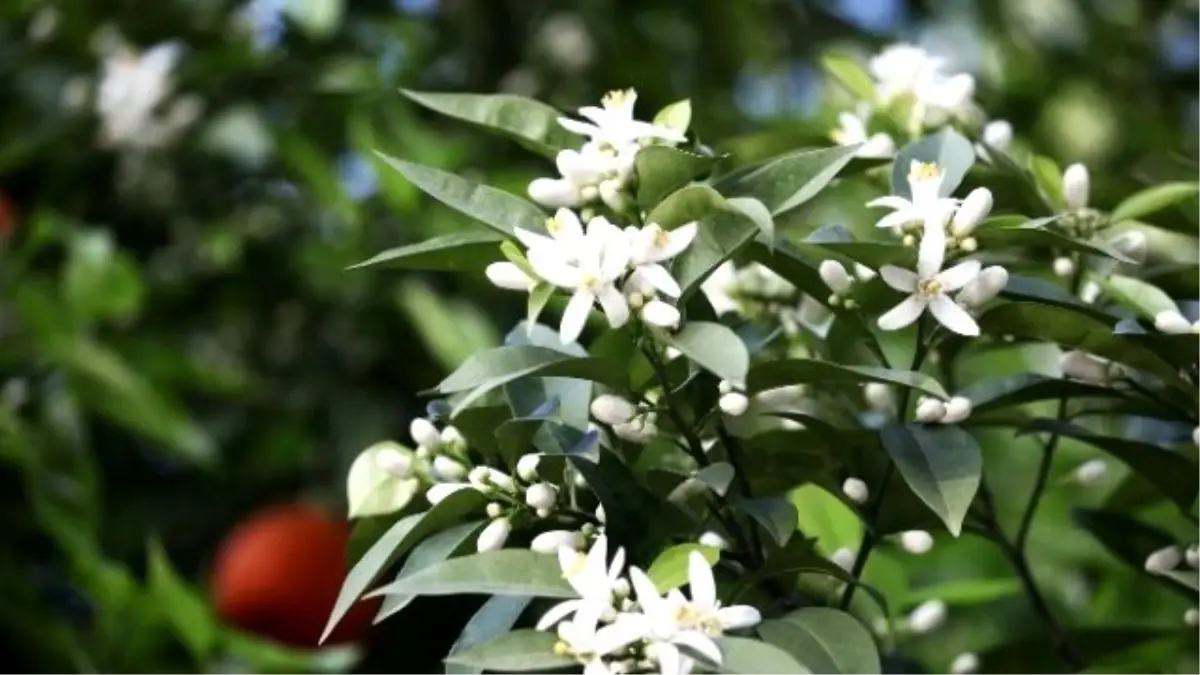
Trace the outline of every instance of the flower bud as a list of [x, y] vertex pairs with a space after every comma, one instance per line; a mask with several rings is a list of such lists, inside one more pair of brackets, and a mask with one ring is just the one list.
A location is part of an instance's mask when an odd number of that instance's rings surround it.
[[486, 481], [490, 484], [506, 492], [513, 493], [516, 488], [514, 481], [508, 474], [493, 468], [489, 467]]
[[1185, 611], [1184, 618], [1184, 623], [1190, 627], [1195, 627], [1200, 626], [1200, 609], [1192, 608]]
[[488, 517], [493, 519], [501, 517], [503, 515], [504, 511], [503, 505], [497, 502], [489, 502], [486, 507], [485, 512]]
[[624, 578], [619, 578], [613, 582], [612, 589], [613, 595], [619, 598], [623, 598], [628, 597], [631, 591], [630, 582]]
[[1156, 314], [1154, 318], [1154, 326], [1161, 332], [1171, 334], [1181, 334], [1190, 333], [1194, 330], [1192, 324], [1181, 314], [1177, 311], [1173, 310], [1166, 310]]
[[637, 410], [633, 403], [620, 396], [609, 394], [602, 394], [592, 401], [590, 408], [592, 415], [601, 422], [610, 425], [622, 425], [630, 422], [636, 414]]
[[725, 537], [714, 531], [709, 530], [701, 534], [697, 542], [702, 545], [712, 547], [721, 550], [728, 550], [731, 548], [730, 543]]
[[582, 535], [579, 531], [559, 530], [551, 530], [538, 535], [532, 540], [530, 547], [534, 552], [546, 554], [556, 554], [560, 548], [569, 548], [577, 551], [584, 544]]
[[909, 530], [900, 534], [900, 547], [909, 554], [920, 555], [927, 553], [932, 549], [934, 541], [932, 536], [929, 532], [922, 530]]
[[490, 471], [489, 467], [483, 466], [476, 466], [469, 471], [467, 479], [470, 484], [478, 488], [490, 488], [488, 480]]
[[525, 492], [525, 503], [535, 509], [550, 509], [555, 505], [557, 497], [557, 490], [552, 484], [543, 482], [529, 486]]
[[503, 289], [519, 291], [529, 291], [537, 282], [531, 278], [514, 263], [505, 261], [489, 264], [485, 269], [485, 275], [492, 284]]
[[427, 460], [431, 457], [431, 452], [429, 448], [425, 446], [418, 446], [415, 452], [416, 457], [423, 460]]
[[528, 187], [528, 195], [534, 202], [549, 208], [574, 208], [582, 205], [585, 201], [576, 186], [568, 180], [562, 179], [539, 178], [532, 181]]
[[503, 547], [507, 540], [511, 532], [511, 523], [508, 518], [497, 518], [489, 523], [480, 533], [477, 539], [477, 552], [495, 551]]
[[993, 120], [985, 125], [982, 131], [982, 141], [995, 150], [1006, 151], [1010, 146], [1014, 135], [1012, 126], [1007, 120]]
[[1075, 481], [1079, 484], [1086, 487], [1093, 486], [1103, 479], [1107, 472], [1107, 463], [1102, 459], [1093, 459], [1082, 464], [1074, 470], [1073, 475]]
[[1192, 436], [1192, 440], [1194, 445], [1200, 446], [1200, 426], [1198, 426], [1193, 429]]
[[857, 556], [855, 552], [847, 548], [842, 547], [836, 550], [831, 557], [831, 561], [848, 572], [853, 569]]
[[946, 404], [937, 399], [928, 397], [922, 397], [918, 400], [915, 412], [915, 417], [916, 421], [924, 423], [935, 423], [941, 421], [946, 413]]
[[436, 505], [452, 494], [461, 490], [471, 488], [470, 484], [462, 483], [436, 483], [429, 488], [425, 494], [426, 500], [432, 505]]
[[957, 656], [952, 662], [950, 668], [950, 672], [954, 675], [965, 675], [977, 672], [980, 665], [979, 657], [975, 654], [968, 651]]
[[410, 424], [410, 434], [417, 445], [422, 447], [431, 448], [438, 446], [440, 442], [440, 435], [436, 427], [429, 420], [422, 418], [415, 418]]
[[641, 309], [640, 316], [645, 323], [662, 328], [674, 329], [679, 326], [681, 319], [681, 314], [675, 306], [658, 299], [654, 299], [644, 305]]
[[1078, 350], [1072, 350], [1060, 356], [1059, 365], [1065, 377], [1095, 383], [1104, 383], [1108, 381], [1110, 376], [1109, 364], [1105, 361]]
[[603, 505], [598, 505], [595, 510], [594, 514], [597, 520], [602, 524], [606, 523], [606, 512]]
[[1088, 203], [1090, 187], [1090, 180], [1088, 170], [1083, 164], [1076, 163], [1067, 167], [1062, 178], [1063, 193], [1069, 210], [1075, 211], [1085, 208]]
[[386, 472], [398, 478], [409, 478], [412, 474], [412, 459], [411, 455], [393, 448], [386, 448], [377, 453], [375, 458], [376, 466]]
[[1186, 549], [1185, 554], [1185, 559], [1188, 565], [1194, 569], [1200, 567], [1200, 550], [1195, 543]]
[[1179, 548], [1175, 546], [1168, 546], [1155, 551], [1148, 556], [1144, 565], [1147, 571], [1154, 574], [1162, 574], [1173, 570], [1178, 567], [1182, 559]]
[[892, 389], [889, 385], [878, 382], [870, 382], [864, 386], [864, 397], [870, 408], [875, 411], [880, 412], [887, 412], [892, 410], [895, 405], [895, 401]]
[[721, 396], [732, 392], [733, 388], [732, 384], [727, 380], [722, 379], [718, 384], [718, 392]]
[[868, 281], [876, 277], [877, 273], [870, 268], [860, 263], [854, 263], [854, 268], [855, 276], [861, 281]]
[[1003, 266], [995, 265], [983, 269], [957, 296], [958, 302], [964, 306], [976, 309], [994, 298], [1007, 286], [1009, 274]]
[[1073, 259], [1067, 256], [1061, 256], [1054, 259], [1052, 266], [1054, 274], [1061, 278], [1067, 278], [1074, 274], [1076, 269], [1076, 265]]
[[726, 414], [734, 417], [738, 417], [746, 413], [750, 403], [749, 399], [745, 394], [738, 392], [731, 392], [720, 397], [718, 403], [721, 410]]
[[536, 480], [537, 476], [537, 469], [540, 462], [540, 455], [531, 452], [520, 457], [516, 465], [516, 473], [523, 481], [530, 482]]
[[944, 415], [940, 421], [944, 424], [956, 424], [965, 421], [970, 415], [973, 407], [970, 399], [960, 396], [955, 396], [946, 402]]
[[1131, 229], [1126, 231], [1109, 242], [1114, 249], [1130, 258], [1140, 265], [1145, 260], [1148, 247], [1148, 242], [1145, 233], [1137, 229]]
[[840, 262], [833, 260], [824, 260], [817, 269], [822, 280], [834, 293], [841, 294], [845, 294], [851, 289], [853, 282], [846, 269]]
[[467, 444], [465, 439], [456, 427], [449, 425], [442, 430], [440, 437], [440, 441], [444, 446], [458, 450], [465, 449]]
[[953, 216], [950, 227], [950, 233], [957, 238], [964, 238], [970, 235], [981, 221], [987, 217], [993, 207], [993, 197], [991, 191], [981, 186], [968, 194]]
[[867, 485], [862, 479], [851, 477], [845, 480], [842, 486], [843, 493], [853, 502], [857, 504], [865, 504], [869, 498], [869, 489]]
[[614, 433], [621, 439], [637, 444], [644, 445], [654, 438], [657, 434], [658, 428], [650, 415], [641, 415], [623, 424], [617, 424], [613, 426]]
[[433, 461], [433, 470], [439, 480], [446, 482], [457, 482], [462, 480], [467, 474], [468, 470], [463, 464], [454, 459], [445, 455], [438, 455]]
[[913, 610], [908, 617], [908, 626], [911, 631], [918, 634], [928, 633], [940, 627], [945, 621], [947, 614], [947, 606], [943, 601], [935, 599], [924, 602]]

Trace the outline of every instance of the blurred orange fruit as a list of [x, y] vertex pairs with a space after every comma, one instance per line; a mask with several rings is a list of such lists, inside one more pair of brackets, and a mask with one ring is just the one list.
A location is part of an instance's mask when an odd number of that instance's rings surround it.
[[[346, 549], [350, 534], [349, 524], [332, 518], [312, 505], [290, 503], [265, 509], [250, 516], [231, 532], [219, 548], [214, 564], [212, 583], [217, 613], [226, 622], [248, 632], [296, 647], [316, 647], [347, 572]], [[379, 600], [358, 602], [332, 633], [327, 644], [357, 641], [367, 634], [379, 605]]]

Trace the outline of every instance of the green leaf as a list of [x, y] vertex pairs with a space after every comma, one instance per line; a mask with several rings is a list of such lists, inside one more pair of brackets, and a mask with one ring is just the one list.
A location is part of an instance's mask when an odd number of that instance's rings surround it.
[[950, 397], [937, 381], [919, 372], [864, 366], [847, 366], [825, 361], [810, 359], [789, 359], [756, 365], [749, 372], [747, 378], [747, 392], [752, 393], [794, 384], [833, 382], [881, 382], [911, 388], [944, 400]]
[[505, 346], [476, 353], [437, 386], [436, 391], [443, 394], [470, 391], [464, 399], [458, 402], [452, 415], [456, 415], [484, 394], [521, 378], [532, 377], [559, 377], [595, 381], [623, 391], [627, 385], [627, 372], [618, 365], [596, 357], [577, 357], [552, 349], [534, 346]]
[[662, 109], [654, 116], [653, 124], [663, 126], [684, 133], [688, 131], [692, 115], [692, 110], [690, 99], [684, 99], [668, 105]]
[[491, 227], [505, 235], [511, 236], [515, 228], [519, 227], [541, 233], [546, 216], [543, 211], [535, 205], [508, 192], [470, 181], [451, 173], [405, 161], [377, 152], [378, 156], [420, 189], [446, 205]]
[[722, 379], [738, 385], [743, 384], [746, 380], [749, 363], [749, 354], [744, 342], [733, 330], [721, 324], [712, 322], [689, 322], [677, 333], [670, 338], [670, 344], [692, 361]]
[[527, 301], [526, 319], [525, 322], [529, 330], [536, 326], [538, 318], [555, 292], [555, 287], [546, 283], [538, 283], [530, 292]]
[[735, 471], [730, 463], [722, 462], [716, 462], [701, 469], [696, 473], [695, 478], [704, 483], [718, 495], [724, 497], [735, 475]]
[[751, 241], [757, 230], [757, 224], [730, 204], [709, 185], [693, 184], [674, 192], [654, 208], [646, 218], [647, 222], [655, 223], [668, 230], [695, 221], [700, 222], [696, 239], [674, 262], [674, 272], [686, 298], [710, 272]]
[[720, 551], [716, 548], [692, 543], [676, 545], [666, 549], [656, 557], [647, 572], [648, 577], [654, 582], [659, 593], [664, 594], [689, 582], [689, 559], [692, 552], [700, 552], [710, 567], [716, 564], [720, 557]]
[[1200, 573], [1196, 570], [1187, 570], [1182, 569], [1165, 572], [1161, 575], [1171, 580], [1194, 592], [1200, 591]]
[[913, 424], [905, 426], [891, 425], [880, 431], [883, 446], [910, 488], [946, 525], [951, 534], [957, 537], [961, 533], [962, 523], [979, 487], [982, 469], [981, 451], [977, 441], [966, 431], [956, 426], [926, 426]]
[[997, 247], [1061, 248], [1101, 256], [1127, 263], [1135, 263], [1132, 259], [1108, 245], [1098, 240], [1089, 241], [1066, 235], [1049, 227], [1059, 220], [1058, 216], [1029, 220], [1019, 225], [1009, 225], [1008, 216], [1002, 216], [996, 225], [990, 226], [986, 223], [975, 231], [975, 237], [983, 247]]
[[1065, 199], [1063, 194], [1062, 179], [1063, 172], [1054, 160], [1044, 156], [1032, 154], [1029, 159], [1029, 170], [1033, 177], [1034, 181], [1045, 200], [1056, 212], [1065, 209]]
[[1148, 187], [1126, 198], [1112, 211], [1111, 219], [1114, 223], [1129, 220], [1139, 220], [1149, 215], [1179, 203], [1193, 199], [1200, 191], [1200, 185], [1193, 183], [1177, 182]]
[[862, 537], [862, 524], [857, 514], [840, 499], [818, 485], [810, 483], [795, 489], [788, 496], [797, 513], [798, 529], [807, 536], [816, 538], [815, 549], [827, 556], [844, 547], [858, 547]]
[[[991, 673], [1070, 673], [1076, 671], [1063, 661], [1061, 650], [1053, 636], [1046, 631], [1038, 631], [1032, 634], [1024, 633], [1012, 641], [979, 653], [982, 672]], [[1071, 643], [1082, 656], [1085, 663], [1094, 663], [1108, 655], [1120, 652], [1134, 646], [1171, 638], [1180, 639], [1187, 637], [1194, 641], [1195, 630], [1182, 626], [1178, 629], [1127, 627], [1097, 627], [1065, 629], [1065, 639]], [[1137, 670], [1126, 670], [1120, 672], [1141, 672]]]
[[779, 619], [764, 621], [757, 630], [764, 640], [783, 649], [814, 673], [832, 673], [859, 674], [882, 672], [878, 651], [870, 634], [857, 619], [845, 612], [827, 608], [812, 607], [795, 611]]
[[502, 549], [450, 559], [396, 579], [391, 583], [371, 593], [372, 596], [401, 594], [408, 595], [446, 595], [469, 594], [524, 595], [536, 597], [573, 598], [577, 594], [565, 580], [555, 557], [520, 549]]
[[717, 182], [715, 186], [720, 193], [732, 197], [752, 197], [763, 203], [773, 215], [778, 215], [802, 205], [817, 195], [849, 163], [858, 147], [854, 145], [811, 150], [802, 150], [784, 155], [748, 173], [729, 176]]
[[786, 499], [775, 497], [765, 497], [750, 499], [739, 503], [738, 507], [751, 516], [775, 541], [780, 546], [785, 546], [797, 528], [798, 516], [796, 507]]
[[971, 578], [948, 581], [914, 589], [907, 594], [904, 601], [906, 605], [916, 605], [929, 600], [940, 600], [949, 605], [977, 605], [991, 603], [1022, 592], [1022, 588], [1019, 581], [1014, 577], [982, 579]]
[[310, 38], [323, 39], [329, 38], [337, 32], [341, 24], [345, 11], [346, 0], [287, 0], [282, 6], [282, 11], [298, 25]]
[[[563, 377], [522, 378], [505, 385], [505, 393], [515, 417], [530, 417], [548, 401], [558, 400], [557, 416], [564, 424], [579, 430], [587, 430], [589, 420], [589, 408], [592, 397], [592, 384], [586, 380]], [[588, 358], [588, 352], [575, 342], [564, 346], [557, 331], [542, 324], [517, 324], [505, 339], [506, 346], [517, 347], [530, 346], [544, 348], [563, 353], [571, 357]], [[535, 434], [535, 438], [544, 437], [548, 430]], [[597, 355], [590, 358], [604, 358]], [[612, 360], [604, 359], [607, 364]], [[543, 452], [552, 452], [545, 448]]]
[[498, 233], [487, 231], [474, 232], [458, 232], [415, 243], [386, 250], [365, 261], [356, 264], [347, 269], [357, 269], [374, 266], [405, 269], [448, 271], [479, 271], [497, 260], [497, 245], [506, 239]]
[[558, 110], [536, 100], [508, 94], [483, 95], [477, 94], [451, 94], [413, 91], [402, 89], [401, 93], [418, 104], [440, 113], [469, 123], [490, 132], [512, 138], [531, 150], [552, 158], [562, 149], [579, 147], [580, 139], [560, 126], [557, 121], [561, 114]]
[[[423, 541], [414, 548], [397, 574], [396, 579], [404, 577], [447, 559], [463, 548], [464, 544], [477, 534], [483, 525], [483, 520], [461, 524], [436, 534]], [[416, 595], [391, 594], [385, 596], [373, 623], [377, 624], [404, 609], [415, 599]]]
[[1154, 285], [1142, 280], [1114, 273], [1101, 283], [1106, 293], [1120, 304], [1136, 312], [1152, 322], [1158, 313], [1166, 311], [1178, 311], [1176, 304], [1166, 293]]
[[823, 56], [821, 62], [822, 68], [828, 73], [848, 92], [857, 100], [869, 102], [874, 101], [876, 93], [875, 84], [869, 73], [865, 70], [859, 62], [851, 57], [837, 54]]
[[[528, 605], [531, 598], [524, 596], [491, 596], [479, 609], [466, 624], [448, 654], [452, 656], [472, 646], [486, 642], [510, 630]], [[444, 671], [449, 675], [479, 675], [484, 669], [447, 663]]]
[[653, 208], [669, 195], [688, 184], [711, 169], [717, 158], [698, 155], [668, 146], [649, 146], [638, 151], [635, 161], [635, 167], [637, 179], [636, 202], [641, 209], [648, 210]]
[[722, 637], [717, 640], [723, 656], [723, 664], [718, 672], [745, 675], [759, 675], [765, 673], [772, 673], [777, 675], [806, 674], [812, 672], [796, 661], [788, 652], [765, 642], [748, 638]]
[[347, 486], [348, 518], [355, 518], [388, 514], [401, 510], [412, 500], [421, 482], [416, 477], [402, 478], [384, 469], [379, 463], [381, 456], [393, 454], [405, 457], [411, 461], [416, 462], [413, 451], [395, 442], [387, 441], [374, 444], [361, 452], [352, 463], [347, 475]]
[[948, 128], [935, 134], [927, 136], [907, 145], [898, 152], [893, 163], [891, 178], [892, 194], [911, 199], [912, 195], [908, 180], [912, 162], [936, 163], [944, 173], [939, 192], [939, 197], [947, 197], [953, 194], [975, 162], [975, 151], [970, 141], [952, 129]]
[[852, 233], [842, 225], [833, 224], [822, 227], [812, 233], [801, 242], [791, 242], [796, 248], [810, 253], [818, 261], [829, 257], [826, 252], [831, 252], [873, 268], [877, 268], [889, 264], [911, 269], [916, 266], [916, 254], [915, 250], [900, 243], [870, 242], [857, 241]]
[[558, 640], [556, 633], [529, 629], [521, 629], [504, 634], [490, 641], [475, 645], [447, 656], [445, 662], [499, 672], [522, 672], [558, 669], [576, 665], [575, 658], [557, 655], [553, 649]]
[[581, 474], [604, 508], [606, 515], [606, 532], [612, 545], [624, 546], [632, 559], [647, 558], [661, 550], [661, 545], [667, 538], [692, 524], [675, 505], [656, 496], [639, 483], [628, 466], [612, 452], [600, 452], [597, 462], [577, 454], [569, 457], [572, 467]]
[[148, 546], [148, 561], [147, 565], [148, 589], [156, 604], [164, 613], [179, 638], [198, 662], [204, 662], [209, 658], [218, 638], [217, 623], [210, 609], [203, 600], [175, 571], [158, 541], [153, 539]]
[[1121, 391], [1104, 386], [1073, 380], [1061, 379], [1033, 373], [1019, 373], [1014, 375], [994, 378], [975, 383], [958, 394], [971, 400], [973, 414], [977, 415], [1017, 405], [1062, 398], [1085, 398], [1089, 397], [1116, 398], [1125, 397]]
[[1179, 453], [1147, 443], [1126, 438], [1100, 435], [1071, 423], [1048, 419], [1036, 419], [1020, 433], [1054, 433], [1089, 444], [1114, 456], [1147, 479], [1182, 509], [1188, 509], [1196, 499], [1200, 484], [1195, 464]]
[[396, 290], [395, 300], [423, 345], [444, 369], [453, 369], [478, 351], [496, 346], [500, 342], [493, 321], [478, 305], [467, 298], [454, 296], [438, 290], [425, 279], [415, 275], [405, 277]]
[[733, 197], [726, 200], [727, 204], [733, 207], [755, 223], [759, 231], [761, 238], [767, 242], [768, 249], [773, 251], [776, 243], [775, 224], [769, 209], [760, 201], [751, 197]]

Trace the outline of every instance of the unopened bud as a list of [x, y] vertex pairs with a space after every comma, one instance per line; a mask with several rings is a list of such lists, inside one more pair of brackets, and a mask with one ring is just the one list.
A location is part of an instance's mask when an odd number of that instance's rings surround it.
[[1140, 264], [1145, 260], [1148, 247], [1148, 241], [1146, 235], [1140, 230], [1136, 229], [1132, 229], [1124, 232], [1120, 235], [1111, 240], [1110, 244], [1114, 249]]
[[1181, 314], [1177, 311], [1173, 310], [1166, 310], [1156, 314], [1154, 318], [1154, 325], [1160, 332], [1171, 334], [1184, 334], [1193, 332], [1193, 325]]
[[929, 532], [922, 530], [909, 530], [900, 534], [900, 545], [903, 550], [911, 554], [920, 555], [927, 553], [932, 549], [934, 541], [932, 536]]
[[870, 268], [860, 263], [854, 263], [854, 268], [855, 276], [861, 281], [868, 281], [876, 277], [877, 273]]
[[511, 532], [511, 522], [506, 518], [497, 518], [487, 525], [480, 533], [477, 539], [477, 552], [484, 552], [497, 550], [503, 547], [507, 540]]
[[579, 531], [559, 530], [551, 530], [538, 535], [531, 541], [530, 548], [535, 552], [549, 554], [556, 554], [562, 547], [578, 550], [584, 544], [582, 535]]
[[1054, 274], [1061, 278], [1066, 278], [1072, 276], [1076, 269], [1076, 264], [1072, 258], [1065, 256], [1060, 256], [1055, 259], [1052, 266]]
[[446, 455], [438, 455], [433, 462], [433, 470], [439, 480], [446, 482], [457, 482], [462, 480], [467, 475], [468, 471], [466, 466]]
[[1009, 277], [1008, 271], [1003, 266], [995, 265], [983, 269], [973, 280], [964, 287], [957, 297], [958, 302], [966, 307], [975, 308], [979, 307], [996, 297], [1007, 285]]
[[504, 491], [511, 493], [515, 491], [515, 484], [511, 476], [499, 470], [488, 467], [487, 482], [494, 486], [499, 488]]
[[537, 469], [540, 462], [540, 455], [531, 453], [520, 457], [517, 463], [516, 468], [517, 475], [524, 481], [529, 482], [536, 480], [537, 476]]
[[895, 400], [892, 389], [889, 385], [878, 382], [870, 382], [864, 386], [864, 397], [871, 409], [880, 412], [887, 412], [893, 409], [895, 405]]
[[1076, 211], [1086, 207], [1089, 199], [1090, 181], [1088, 170], [1083, 164], [1076, 163], [1067, 167], [1062, 178], [1062, 184], [1064, 197], [1069, 210]]
[[431, 448], [439, 445], [441, 438], [437, 429], [429, 420], [422, 418], [415, 418], [410, 424], [410, 434], [417, 445], [422, 447]]
[[598, 505], [594, 512], [595, 518], [602, 524], [606, 523], [606, 512], [603, 505]]
[[549, 483], [542, 482], [530, 486], [526, 489], [525, 496], [525, 503], [535, 509], [550, 509], [555, 505], [557, 497], [557, 491], [555, 487]]
[[629, 581], [624, 578], [619, 578], [613, 583], [612, 590], [613, 595], [619, 598], [623, 598], [629, 595], [631, 590]]
[[928, 397], [922, 397], [918, 400], [915, 412], [915, 417], [916, 421], [924, 423], [935, 423], [941, 421], [946, 413], [946, 404], [937, 399]]
[[902, 239], [902, 244], [905, 246], [912, 247], [916, 245], [916, 239], [914, 235], [910, 234], [905, 234]]
[[972, 233], [979, 223], [987, 217], [993, 207], [993, 195], [987, 188], [981, 187], [970, 192], [955, 212], [950, 225], [950, 233], [955, 237], [961, 239], [966, 237]]
[[947, 615], [947, 606], [942, 600], [928, 600], [915, 608], [908, 617], [908, 627], [913, 633], [922, 634], [935, 630], [943, 624]]
[[702, 545], [712, 547], [721, 550], [729, 550], [731, 546], [728, 540], [717, 532], [709, 530], [701, 534], [697, 542]]
[[1013, 137], [1013, 127], [1008, 121], [1000, 119], [989, 122], [984, 126], [982, 133], [982, 139], [987, 145], [996, 150], [1005, 151], [1010, 147]]
[[749, 399], [746, 395], [739, 392], [731, 392], [720, 397], [718, 403], [721, 410], [726, 414], [734, 417], [738, 417], [746, 413], [750, 403]]
[[679, 326], [681, 319], [681, 315], [677, 307], [658, 299], [654, 299], [647, 303], [641, 308], [640, 315], [644, 322], [660, 328], [673, 329]]
[[845, 268], [840, 262], [833, 260], [825, 260], [820, 265], [818, 269], [819, 274], [824, 283], [836, 294], [845, 294], [851, 289], [853, 281]]
[[1200, 626], [1200, 609], [1192, 608], [1185, 611], [1184, 618], [1184, 623], [1190, 627], [1195, 627]]
[[465, 483], [436, 483], [429, 488], [425, 494], [426, 500], [432, 505], [436, 505], [452, 494], [464, 489], [469, 489], [472, 487]]
[[512, 262], [503, 261], [490, 264], [485, 268], [485, 275], [492, 284], [502, 289], [520, 291], [528, 291], [538, 283]]
[[448, 425], [442, 431], [440, 435], [440, 441], [444, 446], [455, 449], [464, 449], [467, 444], [465, 439], [456, 427]]
[[1195, 543], [1189, 546], [1188, 546], [1185, 552], [1185, 559], [1188, 565], [1194, 569], [1200, 567], [1200, 550]]
[[628, 423], [633, 419], [637, 412], [635, 405], [623, 397], [611, 394], [602, 394], [592, 401], [590, 408], [592, 415], [597, 418], [600, 422], [614, 426]]
[[950, 672], [954, 675], [965, 675], [977, 672], [980, 665], [979, 657], [975, 654], [970, 652], [965, 652], [957, 656], [952, 662], [950, 668]]
[[831, 557], [832, 562], [848, 572], [853, 569], [857, 557], [855, 552], [847, 548], [842, 547], [836, 550]]
[[939, 422], [946, 424], [955, 424], [960, 423], [969, 418], [972, 410], [972, 404], [969, 398], [959, 396], [955, 396], [946, 402], [944, 414]]
[[1088, 487], [1093, 486], [1103, 479], [1107, 472], [1107, 463], [1101, 459], [1094, 459], [1086, 462], [1077, 467], [1074, 472], [1074, 478], [1077, 483], [1083, 486]]
[[1144, 565], [1147, 571], [1154, 574], [1162, 574], [1176, 569], [1182, 560], [1182, 558], [1179, 548], [1175, 546], [1168, 546], [1155, 551], [1148, 556]]
[[845, 480], [842, 486], [843, 493], [853, 502], [857, 504], [865, 504], [869, 498], [869, 489], [867, 485], [862, 479], [851, 477]]
[[502, 516], [504, 512], [503, 506], [497, 502], [489, 502], [486, 507], [485, 512], [489, 518], [498, 518]]

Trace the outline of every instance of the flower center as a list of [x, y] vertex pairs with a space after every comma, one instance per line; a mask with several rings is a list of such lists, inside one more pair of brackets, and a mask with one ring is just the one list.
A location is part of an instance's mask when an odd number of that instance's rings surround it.
[[587, 290], [594, 291], [600, 286], [600, 279], [595, 275], [590, 273], [586, 273], [581, 276], [580, 285], [581, 287]]
[[918, 282], [917, 289], [919, 295], [926, 300], [931, 300], [943, 293], [943, 285], [936, 279], [931, 278]]
[[685, 604], [676, 608], [675, 615], [675, 620], [678, 625], [685, 628], [692, 628], [703, 622], [703, 617], [690, 605]]
[[544, 224], [547, 232], [552, 235], [556, 235], [562, 230], [561, 226], [556, 218], [547, 218]]
[[633, 88], [626, 90], [613, 90], [604, 95], [602, 99], [602, 104], [604, 108], [609, 109], [619, 108], [625, 105], [628, 100], [635, 95]]
[[925, 163], [925, 162], [914, 161], [911, 167], [908, 179], [915, 182], [921, 182], [940, 179], [942, 174], [941, 168], [934, 162]]
[[570, 579], [578, 576], [586, 569], [586, 556], [575, 552], [573, 559], [563, 570], [563, 578]]
[[666, 248], [669, 242], [669, 235], [667, 232], [656, 225], [651, 225], [654, 229], [653, 246], [657, 249], [661, 249]]

